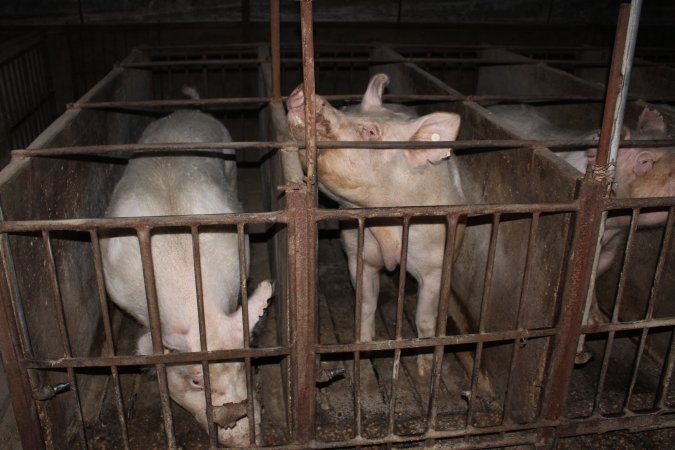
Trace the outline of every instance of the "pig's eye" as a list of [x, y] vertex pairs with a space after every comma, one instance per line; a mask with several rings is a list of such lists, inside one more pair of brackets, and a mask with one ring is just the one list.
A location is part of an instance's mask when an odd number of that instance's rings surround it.
[[192, 378], [190, 381], [190, 384], [192, 388], [197, 389], [203, 389], [203, 384], [201, 380], [196, 378]]

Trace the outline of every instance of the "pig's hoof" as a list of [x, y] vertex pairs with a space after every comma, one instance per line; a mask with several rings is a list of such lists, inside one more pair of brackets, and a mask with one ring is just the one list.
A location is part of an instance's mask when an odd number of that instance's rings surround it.
[[433, 356], [434, 355], [430, 354], [417, 355], [417, 372], [420, 377], [424, 377], [431, 373], [433, 365]]
[[575, 365], [582, 366], [588, 363], [592, 357], [592, 353], [588, 351], [584, 351], [582, 352], [578, 352], [575, 357], [574, 361]]

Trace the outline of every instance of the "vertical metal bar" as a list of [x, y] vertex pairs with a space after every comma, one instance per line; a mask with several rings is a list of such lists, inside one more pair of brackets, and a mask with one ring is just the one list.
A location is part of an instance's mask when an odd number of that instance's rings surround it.
[[620, 5], [610, 72], [605, 100], [601, 133], [599, 140], [599, 147], [595, 165], [602, 166], [615, 161], [618, 148], [628, 92], [632, 63], [637, 36], [642, 0], [632, 0], [630, 4], [624, 3]]
[[[523, 330], [523, 305], [530, 282], [531, 274], [531, 267], [534, 259], [536, 242], [536, 237], [538, 232], [540, 213], [533, 213], [530, 225], [526, 255], [526, 261], [521, 284], [521, 293], [518, 304], [516, 318], [517, 316], [516, 330]], [[511, 413], [512, 409], [511, 402], [514, 390], [511, 385], [512, 381], [512, 375], [515, 370], [518, 359], [520, 347], [520, 343], [517, 338], [513, 343], [513, 350], [511, 356], [510, 367], [506, 384], [507, 388], [502, 416], [502, 424], [506, 421], [511, 422]]]
[[314, 59], [313, 25], [312, 16], [312, 0], [301, 0], [300, 4], [302, 43], [303, 88], [305, 100], [305, 136], [307, 168], [307, 187], [308, 191], [314, 192], [316, 188], [316, 121], [315, 88]]
[[612, 313], [611, 322], [616, 324], [619, 320], [619, 317], [621, 306], [623, 302], [625, 283], [626, 285], [627, 272], [626, 268], [628, 267], [633, 253], [635, 235], [637, 228], [638, 217], [639, 211], [635, 208], [632, 212], [630, 227], [625, 249], [624, 258], [620, 275], [617, 293]]
[[364, 257], [365, 223], [365, 219], [358, 217], [357, 257], [355, 295], [355, 313], [354, 330], [355, 342], [361, 342], [362, 311], [363, 299], [363, 283]]
[[[631, 67], [635, 44], [637, 37], [637, 31], [642, 0], [635, 0], [629, 5], [624, 3], [620, 5], [613, 51], [603, 113], [603, 118], [596, 161], [591, 170], [596, 180], [608, 183], [606, 187], [610, 187], [614, 177], [613, 171], [608, 169], [615, 164], [628, 91]], [[603, 211], [596, 248], [596, 252], [593, 264], [591, 268], [592, 276], [586, 297], [583, 318], [583, 322], [587, 324], [594, 294], [597, 269], [601, 246], [601, 240], [604, 232], [607, 213]], [[582, 351], [585, 339], [585, 335], [581, 335], [578, 343], [578, 351]], [[603, 195], [608, 195], [610, 190], [606, 189]]]
[[588, 176], [582, 181], [579, 196], [579, 208], [574, 217], [574, 234], [570, 256], [566, 269], [565, 287], [557, 324], [559, 332], [554, 339], [553, 352], [547, 374], [543, 416], [549, 420], [557, 420], [563, 412], [568, 393], [576, 353], [576, 349], [570, 342], [577, 342], [581, 333], [581, 326], [584, 310], [583, 303], [590, 282], [596, 243], [598, 239], [602, 204], [603, 185]]
[[[439, 295], [439, 301], [436, 332], [437, 336], [445, 336], [446, 334], [448, 312], [451, 295], [451, 284], [453, 268], [456, 230], [459, 217], [455, 215], [446, 218], [446, 230], [445, 249], [441, 282], [441, 287]], [[438, 397], [444, 354], [444, 346], [439, 345], [434, 348], [434, 359], [431, 378], [431, 383], [427, 422], [427, 431], [435, 431], [437, 424]]]
[[[65, 358], [71, 358], [72, 352], [68, 334], [61, 293], [51, 243], [50, 234], [48, 230], [43, 230], [42, 235], [49, 279], [52, 290], [52, 300], [56, 316], [57, 327], [59, 331], [62, 349]], [[79, 394], [75, 372], [73, 368], [69, 367], [67, 371], [68, 378], [75, 398], [76, 405], [75, 412], [81, 448], [88, 448]]]
[[[619, 281], [617, 293], [612, 312], [611, 323], [616, 324], [619, 320], [619, 316], [626, 280], [626, 267], [629, 263], [631, 258], [634, 238], [637, 227], [638, 210], [633, 210], [628, 238], [627, 241], [624, 259]], [[600, 403], [604, 389], [609, 363], [611, 356], [616, 335], [615, 331], [609, 331], [603, 359], [598, 384], [593, 407], [593, 415], [597, 416], [602, 413], [599, 409]], [[637, 358], [638, 366], [640, 356], [638, 354]]]
[[[484, 279], [483, 291], [479, 321], [479, 333], [485, 333], [485, 319], [492, 288], [492, 280], [494, 263], [500, 220], [500, 214], [496, 213], [493, 218], [490, 241], [488, 251]], [[480, 373], [481, 359], [482, 361], [483, 342], [478, 342], [476, 346], [470, 392], [468, 399], [466, 422], [467, 427], [472, 424], [471, 420], [474, 414], [475, 404], [476, 390]]]
[[[246, 243], [244, 230], [245, 224], [237, 223], [237, 231], [239, 255], [239, 267], [240, 289], [243, 326], [244, 348], [250, 348], [250, 320], [248, 308], [247, 285]], [[254, 392], [253, 374], [251, 357], [246, 356], [245, 359], [245, 365], [247, 388], [247, 406], [249, 422], [249, 442], [253, 445], [256, 441], [255, 429]]]
[[[399, 269], [399, 283], [397, 299], [395, 334], [395, 339], [398, 341], [402, 339], [402, 332], [403, 314], [405, 294], [405, 285], [407, 269], [407, 257], [409, 241], [409, 228], [411, 219], [408, 215], [403, 218], [402, 231], [401, 258]], [[395, 425], [395, 409], [398, 386], [397, 386], [400, 369], [401, 349], [397, 348], [394, 352], [394, 359], [392, 369], [391, 386], [389, 400], [388, 434], [393, 436]]]
[[[647, 316], [648, 319], [652, 317], [653, 307], [657, 294], [659, 290], [666, 265], [666, 256], [672, 244], [673, 236], [673, 228], [675, 225], [675, 207], [670, 207], [668, 217], [665, 227], [665, 230], [656, 271], [655, 278], [650, 295], [650, 303]], [[658, 388], [655, 396], [654, 407], [661, 409], [664, 407], [664, 398], [672, 376], [675, 356], [675, 329], [671, 329], [672, 336], [671, 337], [670, 350], [664, 364]]]
[[[156, 289], [149, 227], [138, 227], [137, 232], [140, 246], [144, 280], [146, 293], [151, 336], [154, 354], [163, 354], [163, 349], [160, 319], [160, 314]], [[165, 431], [168, 447], [173, 450], [177, 449], [174, 433], [173, 420], [170, 405], [170, 398], [165, 364], [156, 364], [155, 366], [157, 371], [161, 405]]]
[[[90, 233], [97, 283], [97, 291], [99, 299], [99, 303], [106, 339], [106, 345], [104, 351], [108, 356], [114, 356], [115, 352], [111, 322], [108, 305], [106, 299], [106, 292], [99, 239], [96, 229], [91, 229]], [[129, 442], [127, 426], [125, 416], [118, 370], [116, 366], [110, 366], [117, 414], [120, 425], [123, 443], [125, 450], [129, 449]]]
[[[200, 341], [200, 351], [207, 351], [208, 347], [205, 321], [203, 287], [200, 250], [199, 233], [199, 229], [196, 224], [191, 227], [191, 238], [193, 250], [193, 260], [197, 302], [198, 321]], [[218, 443], [217, 425], [214, 424], [210, 371], [209, 365], [207, 361], [201, 361], [204, 386], [207, 424], [207, 431], [209, 435], [209, 439], [211, 447], [217, 447]]]
[[[43, 440], [38, 411], [36, 404], [32, 397], [32, 386], [33, 378], [30, 373], [22, 368], [19, 359], [31, 355], [30, 342], [27, 335], [27, 331], [19, 318], [21, 314], [18, 310], [20, 307], [16, 292], [17, 288], [12, 275], [14, 271], [7, 234], [1, 234], [0, 239], [0, 304], [0, 335], [0, 353], [8, 385], [16, 422], [21, 438], [22, 447], [26, 449], [45, 449], [45, 444]], [[3, 213], [0, 209], [0, 220]]]
[[289, 302], [290, 318], [291, 374], [289, 381], [289, 387], [292, 421], [291, 440], [301, 445], [305, 445], [314, 437], [315, 425], [315, 346], [316, 334], [315, 264], [316, 252], [316, 225], [313, 215], [314, 198], [307, 189], [300, 187], [296, 190], [290, 190], [286, 193], [287, 199], [287, 211], [291, 214], [288, 226], [288, 239], [290, 291]]
[[271, 100], [274, 102], [281, 102], [281, 77], [280, 73], [281, 69], [280, 58], [281, 60], [280, 39], [280, 7], [279, 0], [270, 0], [270, 23], [271, 45], [272, 87], [272, 96]]
[[497, 213], [494, 215], [493, 220], [491, 234], [485, 272], [483, 294], [481, 304], [481, 310], [479, 318], [479, 333], [485, 333], [485, 318], [488, 308], [489, 300], [492, 289], [492, 281], [495, 255], [496, 251], [496, 245], [500, 223], [501, 215]]
[[[363, 280], [364, 258], [365, 220], [359, 217], [358, 222], [357, 253], [356, 282], [355, 291], [356, 296], [355, 307], [355, 342], [362, 342], [361, 332], [362, 318], [363, 296]], [[354, 355], [353, 378], [352, 382], [353, 388], [354, 422], [355, 437], [361, 438], [361, 420], [360, 367], [360, 352], [355, 350]]]

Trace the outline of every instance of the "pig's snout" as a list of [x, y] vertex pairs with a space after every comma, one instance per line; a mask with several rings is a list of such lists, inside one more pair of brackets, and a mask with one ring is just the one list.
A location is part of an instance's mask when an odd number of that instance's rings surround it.
[[213, 410], [214, 422], [224, 429], [231, 429], [235, 427], [238, 421], [248, 415], [247, 408], [247, 403], [245, 399], [243, 402], [228, 404], [222, 406], [214, 407]]

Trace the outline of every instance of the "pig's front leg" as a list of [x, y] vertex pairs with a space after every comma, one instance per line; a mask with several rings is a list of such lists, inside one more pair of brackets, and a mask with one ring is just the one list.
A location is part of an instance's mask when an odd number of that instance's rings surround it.
[[[377, 305], [377, 300], [379, 292], [379, 274], [384, 266], [383, 260], [379, 246], [377, 242], [370, 232], [366, 228], [364, 239], [364, 246], [362, 284], [362, 296], [360, 341], [372, 341], [375, 334], [375, 328], [374, 324]], [[344, 248], [347, 255], [349, 269], [352, 285], [356, 289], [357, 276], [358, 248], [358, 230], [354, 229], [346, 229], [342, 231], [342, 239]]]
[[[423, 338], [434, 337], [436, 329], [441, 279], [441, 269], [431, 269], [416, 277], [418, 284], [418, 299], [416, 313], [416, 324], [418, 337]], [[418, 375], [423, 376], [431, 372], [433, 361], [433, 354], [423, 354], [418, 356], [417, 365]]]

